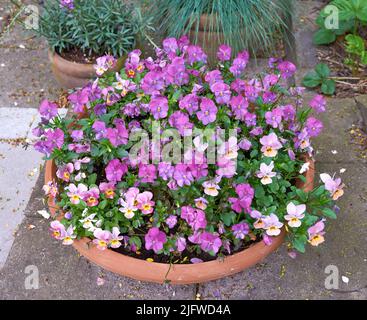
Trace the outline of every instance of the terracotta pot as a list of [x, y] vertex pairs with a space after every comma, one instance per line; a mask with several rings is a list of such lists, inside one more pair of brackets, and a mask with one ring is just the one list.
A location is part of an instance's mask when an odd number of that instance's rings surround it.
[[[195, 264], [176, 264], [172, 265], [147, 261], [127, 256], [113, 251], [109, 249], [102, 251], [97, 249], [89, 238], [84, 238], [74, 241], [73, 246], [79, 253], [92, 262], [112, 272], [138, 280], [151, 282], [162, 283], [168, 281], [172, 284], [189, 284], [205, 282], [225, 277], [239, 272], [260, 262], [267, 256], [281, 245], [285, 236], [285, 230], [278, 236], [274, 238], [272, 244], [268, 246], [262, 241], [251, 246], [247, 249], [238, 253], [226, 257], [221, 261], [217, 260]], [[314, 161], [310, 159], [310, 167], [306, 174], [306, 183], [297, 180], [297, 187], [302, 187], [305, 191], [309, 191], [313, 189], [314, 175]], [[45, 183], [56, 179], [56, 167], [53, 161], [46, 161]], [[48, 204], [52, 215], [55, 215], [58, 209], [56, 205], [53, 197], [49, 197]]]
[[[70, 89], [83, 86], [87, 84], [90, 80], [96, 77], [95, 69], [92, 64], [72, 62], [63, 58], [58, 54], [49, 50], [48, 52], [48, 56], [51, 64], [51, 68], [56, 79], [62, 87], [66, 89]], [[113, 71], [118, 71], [122, 68], [125, 58], [126, 57], [121, 57], [118, 61]]]
[[207, 14], [203, 14], [197, 24], [193, 24], [189, 32], [189, 36], [190, 42], [195, 43], [195, 42], [202, 47], [204, 51], [208, 57], [208, 61], [209, 65], [215, 65], [217, 58], [216, 54], [219, 46], [224, 43], [224, 35], [220, 32], [211, 32], [207, 30], [209, 26], [213, 26], [217, 24], [215, 17]]

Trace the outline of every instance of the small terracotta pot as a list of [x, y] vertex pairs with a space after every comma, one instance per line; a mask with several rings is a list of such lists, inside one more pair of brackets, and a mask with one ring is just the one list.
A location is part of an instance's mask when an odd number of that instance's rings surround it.
[[[51, 68], [56, 79], [62, 87], [66, 89], [70, 89], [83, 86], [87, 84], [90, 80], [96, 77], [95, 70], [92, 63], [79, 63], [70, 61], [63, 58], [58, 54], [49, 50], [48, 52], [48, 56], [51, 64]], [[116, 66], [111, 71], [118, 71], [122, 68], [125, 58], [123, 57], [118, 59]]]
[[[284, 228], [278, 237], [273, 238], [272, 244], [268, 246], [262, 241], [254, 244], [247, 249], [226, 257], [222, 261], [217, 260], [195, 264], [175, 264], [171, 265], [167, 264], [152, 262], [131, 257], [115, 252], [109, 249], [102, 251], [97, 249], [89, 238], [84, 238], [74, 241], [73, 246], [79, 253], [92, 262], [112, 272], [138, 280], [151, 282], [162, 283], [168, 281], [172, 284], [187, 284], [200, 283], [225, 277], [242, 271], [260, 262], [282, 244], [285, 236]], [[298, 180], [296, 184], [298, 188], [302, 188], [306, 191], [312, 190], [314, 181], [314, 160], [308, 159], [310, 163], [309, 169], [306, 173], [306, 184]], [[53, 161], [46, 161], [45, 183], [56, 179], [56, 167]], [[55, 200], [51, 195], [48, 199], [48, 203], [52, 216], [56, 215], [58, 208], [55, 204]]]
[[197, 43], [201, 46], [208, 57], [208, 61], [209, 65], [215, 65], [217, 58], [217, 51], [219, 46], [224, 43], [224, 35], [220, 32], [212, 32], [207, 30], [209, 26], [213, 26], [217, 24], [215, 17], [207, 14], [203, 14], [198, 22], [198, 26], [196, 23], [192, 25], [191, 29], [189, 32], [189, 38], [191, 43]]

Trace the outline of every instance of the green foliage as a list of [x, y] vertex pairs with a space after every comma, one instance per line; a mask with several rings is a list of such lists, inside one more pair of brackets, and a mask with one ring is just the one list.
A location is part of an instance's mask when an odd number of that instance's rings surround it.
[[334, 80], [329, 78], [330, 74], [330, 70], [328, 66], [325, 64], [321, 63], [317, 65], [316, 64], [315, 70], [311, 71], [307, 73], [303, 80], [303, 85], [310, 88], [315, 88], [319, 86], [321, 86], [321, 90], [324, 94], [329, 95], [330, 95], [334, 94], [335, 90], [335, 82]]
[[325, 26], [325, 21], [329, 14], [326, 8], [322, 9], [319, 15], [316, 20], [317, 25], [319, 26], [319, 30], [314, 34], [313, 39], [314, 43], [318, 45], [323, 45], [333, 43], [339, 35], [343, 35], [347, 33], [351, 32], [356, 35], [359, 27], [361, 26], [365, 26], [367, 22], [367, 0], [335, 0], [330, 2], [330, 5], [334, 5], [339, 11], [338, 15], [339, 21], [339, 29], [327, 29]]
[[[223, 33], [225, 43], [229, 44], [236, 52], [246, 49], [253, 53], [258, 49], [269, 51], [273, 49], [274, 45], [274, 35], [283, 32], [287, 27], [285, 22], [286, 18], [291, 12], [291, 4], [289, 0], [269, 1], [241, 0], [228, 0], [224, 1], [218, 0], [188, 0], [184, 1], [178, 0], [157, 0], [152, 3], [152, 9], [154, 20], [159, 22], [160, 28], [170, 36], [178, 37], [189, 32], [191, 28], [196, 29], [196, 36], [199, 29], [199, 25], [200, 17], [205, 13], [214, 16], [213, 20], [209, 19], [204, 28], [206, 31], [218, 31]], [[217, 23], [212, 23], [214, 19]]]
[[358, 64], [360, 63], [364, 65], [367, 65], [367, 53], [365, 45], [365, 41], [360, 37], [355, 35], [350, 34], [345, 37], [346, 43], [346, 52], [348, 52], [350, 57], [345, 60], [345, 63], [352, 66], [353, 69], [358, 68]]
[[150, 19], [142, 16], [140, 9], [128, 4], [120, 0], [74, 0], [75, 9], [70, 10], [60, 6], [59, 1], [55, 0], [45, 0], [44, 9], [40, 19], [40, 26], [37, 32], [46, 38], [52, 50], [60, 52], [69, 50], [74, 48], [78, 48], [89, 54], [103, 55], [108, 53], [117, 56], [121, 56], [133, 48], [139, 35], [144, 34], [144, 30], [150, 28]]

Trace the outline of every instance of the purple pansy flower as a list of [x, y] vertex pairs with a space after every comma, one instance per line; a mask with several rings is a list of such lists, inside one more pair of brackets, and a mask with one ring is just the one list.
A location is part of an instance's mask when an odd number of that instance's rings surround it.
[[231, 47], [227, 45], [223, 44], [219, 46], [217, 54], [217, 58], [221, 61], [227, 61], [231, 59]]
[[201, 102], [200, 106], [200, 110], [197, 114], [198, 119], [205, 125], [215, 121], [216, 119], [216, 115], [218, 110], [216, 106], [212, 100], [204, 97]]
[[242, 241], [249, 232], [249, 227], [247, 223], [243, 222], [241, 223], [239, 223], [232, 226], [231, 229], [236, 239], [242, 239]]
[[152, 227], [145, 236], [145, 247], [148, 251], [152, 249], [155, 253], [159, 253], [163, 248], [163, 245], [167, 242], [167, 238], [164, 232], [160, 231], [158, 227]]
[[154, 119], [159, 120], [159, 119], [167, 117], [168, 111], [168, 101], [166, 97], [154, 97], [156, 98], [152, 98], [149, 104], [150, 110], [154, 118]]
[[127, 165], [123, 163], [118, 159], [112, 159], [108, 164], [105, 169], [106, 177], [108, 181], [113, 182], [117, 182], [121, 181], [122, 177], [128, 170]]

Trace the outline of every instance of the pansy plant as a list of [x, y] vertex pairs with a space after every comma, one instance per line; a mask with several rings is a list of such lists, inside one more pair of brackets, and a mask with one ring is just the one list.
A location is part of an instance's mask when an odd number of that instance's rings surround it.
[[309, 170], [313, 152], [312, 139], [320, 134], [324, 125], [314, 116], [326, 110], [326, 99], [318, 94], [309, 103], [302, 100], [302, 87], [288, 87], [287, 80], [297, 70], [292, 62], [271, 58], [267, 70], [255, 77], [247, 78], [244, 72], [250, 56], [246, 51], [241, 52], [231, 61], [231, 48], [224, 45], [219, 48], [217, 68], [209, 70], [206, 53], [198, 46], [190, 44], [186, 36], [179, 39], [171, 38], [164, 40], [162, 49], [156, 49], [156, 57], [143, 58], [140, 50], [131, 51], [125, 63], [125, 68], [116, 74], [105, 72], [114, 62], [111, 56], [101, 57], [96, 64], [97, 79], [69, 95], [69, 104], [73, 111], [70, 118], [59, 118], [54, 102], [43, 101], [40, 108], [42, 121], [33, 131], [38, 138], [35, 148], [57, 164], [56, 181], [49, 181], [43, 188], [47, 196], [55, 197], [63, 217], [51, 223], [51, 234], [68, 245], [77, 237], [90, 237], [98, 249], [117, 248], [138, 252], [143, 249], [155, 254], [169, 255], [179, 261], [190, 254], [199, 256], [203, 252], [218, 256], [230, 254], [255, 241], [263, 241], [268, 246], [282, 231], [287, 232], [289, 248], [304, 252], [306, 243], [316, 246], [324, 242], [326, 218], [336, 218], [334, 201], [343, 195], [343, 185], [338, 177], [323, 173], [317, 181], [322, 183], [310, 191], [305, 191], [294, 184], [297, 179], [306, 182], [304, 175]]

